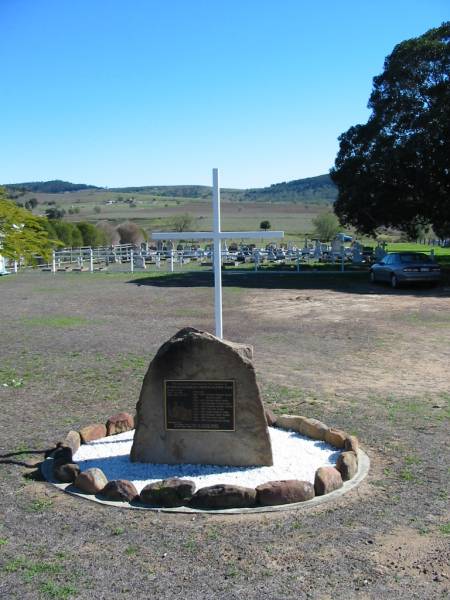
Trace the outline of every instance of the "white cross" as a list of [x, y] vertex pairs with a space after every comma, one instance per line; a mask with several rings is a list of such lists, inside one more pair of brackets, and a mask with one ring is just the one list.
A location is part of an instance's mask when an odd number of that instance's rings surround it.
[[225, 239], [264, 238], [280, 239], [284, 237], [284, 231], [238, 231], [222, 232], [220, 224], [220, 198], [219, 179], [218, 168], [213, 168], [213, 231], [206, 232], [202, 231], [198, 232], [156, 232], [152, 233], [152, 239], [157, 240], [207, 240], [212, 239], [214, 243], [214, 277], [215, 299], [215, 326], [216, 336], [221, 339], [223, 338], [222, 316], [222, 283], [221, 260], [221, 240]]

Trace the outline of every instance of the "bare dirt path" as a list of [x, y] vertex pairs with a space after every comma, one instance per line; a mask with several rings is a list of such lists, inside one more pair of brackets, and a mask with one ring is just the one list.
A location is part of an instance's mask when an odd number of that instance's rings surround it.
[[121, 275], [45, 275], [40, 273], [0, 279], [1, 331], [0, 389], [0, 597], [5, 598], [221, 598], [313, 599], [360, 598], [447, 598], [449, 593], [448, 428], [450, 389], [450, 299], [447, 290], [407, 290], [397, 293], [363, 283], [319, 283], [303, 279], [276, 289], [226, 285], [224, 292], [224, 323], [227, 338], [254, 344], [256, 364], [266, 402], [279, 412], [305, 413], [358, 434], [373, 463], [369, 477], [357, 490], [331, 504], [306, 511], [244, 517], [169, 515], [110, 509], [61, 494], [41, 480], [32, 466], [42, 460], [44, 450], [71, 428], [104, 419], [119, 409], [133, 411], [145, 370], [159, 345], [184, 325], [213, 330], [211, 287], [186, 284], [176, 287]]

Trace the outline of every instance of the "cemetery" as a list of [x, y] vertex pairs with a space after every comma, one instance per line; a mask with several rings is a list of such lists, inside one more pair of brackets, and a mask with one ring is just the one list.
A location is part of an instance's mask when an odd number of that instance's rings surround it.
[[[450, 24], [441, 3], [383, 3], [376, 6], [297, 3], [57, 3], [46, 1], [6, 7], [0, 47], [8, 54], [0, 103], [4, 118], [0, 194], [0, 600], [182, 599], [187, 600], [441, 600], [450, 598], [449, 424], [450, 418], [450, 214], [449, 210]], [[225, 167], [222, 186], [218, 168], [212, 168], [212, 186], [202, 169], [210, 163]]]

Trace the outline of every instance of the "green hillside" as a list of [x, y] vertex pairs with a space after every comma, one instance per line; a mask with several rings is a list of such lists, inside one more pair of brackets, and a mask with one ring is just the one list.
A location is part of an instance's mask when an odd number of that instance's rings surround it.
[[328, 174], [313, 177], [274, 184], [268, 187], [245, 190], [243, 197], [245, 200], [258, 201], [291, 201], [308, 203], [309, 202], [333, 202], [336, 198], [338, 190]]
[[[326, 204], [334, 201], [337, 194], [336, 187], [331, 180], [328, 174], [318, 176], [274, 184], [268, 187], [260, 188], [241, 189], [221, 188], [221, 194], [224, 201], [277, 202], [311, 203]], [[99, 193], [133, 194], [165, 198], [188, 199], [208, 199], [211, 194], [211, 188], [207, 186], [195, 185], [155, 186], [140, 186], [116, 188], [99, 188], [95, 186], [83, 184], [76, 184], [58, 180], [44, 182], [34, 182], [10, 184], [5, 185], [11, 192], [27, 192], [53, 194], [90, 190], [91, 194]]]
[[15, 191], [31, 192], [52, 193], [56, 193], [71, 192], [89, 189], [102, 189], [95, 186], [84, 184], [76, 184], [60, 180], [50, 180], [52, 181], [29, 182], [10, 184], [5, 184], [5, 186], [8, 190]]

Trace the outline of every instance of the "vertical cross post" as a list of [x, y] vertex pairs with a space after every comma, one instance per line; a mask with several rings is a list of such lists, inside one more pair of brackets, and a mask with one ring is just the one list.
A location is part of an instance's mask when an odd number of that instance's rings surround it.
[[[214, 279], [215, 283], [214, 287], [215, 291], [215, 334], [219, 339], [223, 339], [222, 312], [222, 282], [221, 259], [221, 240], [219, 235], [215, 235], [213, 240], [214, 246]], [[213, 230], [215, 234], [220, 234], [221, 230], [220, 213], [220, 199], [219, 178], [218, 169], [214, 168], [212, 173], [213, 179]]]

